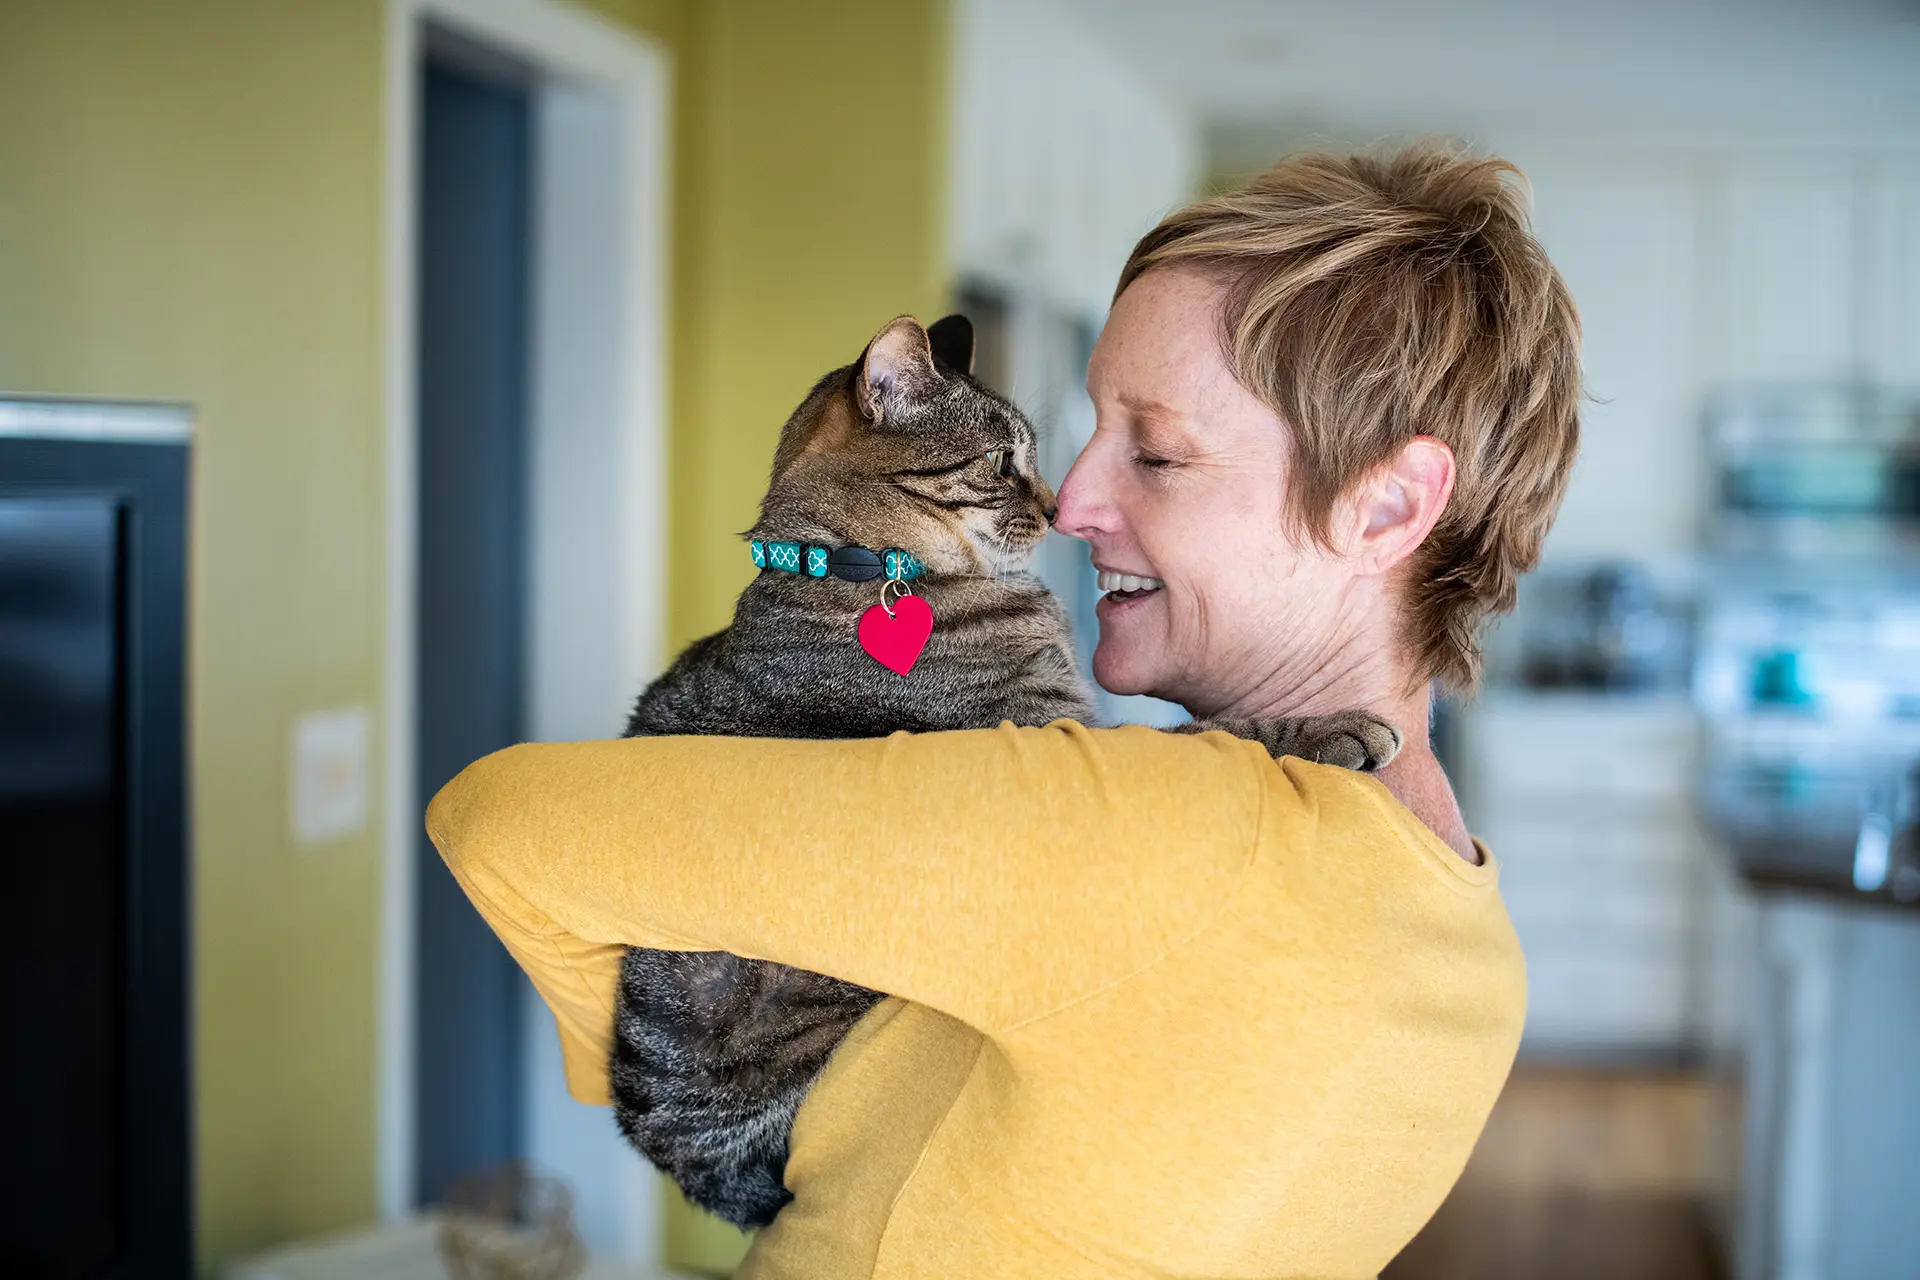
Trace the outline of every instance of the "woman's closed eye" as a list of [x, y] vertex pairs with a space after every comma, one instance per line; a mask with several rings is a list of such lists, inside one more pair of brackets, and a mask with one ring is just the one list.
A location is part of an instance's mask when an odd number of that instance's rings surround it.
[[1133, 464], [1149, 470], [1158, 470], [1170, 467], [1174, 465], [1173, 459], [1155, 456], [1140, 452], [1136, 452], [1132, 458]]

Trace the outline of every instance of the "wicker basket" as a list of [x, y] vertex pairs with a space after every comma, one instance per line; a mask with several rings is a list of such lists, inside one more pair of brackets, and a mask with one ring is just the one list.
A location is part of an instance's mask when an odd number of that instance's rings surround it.
[[570, 1191], [560, 1180], [538, 1174], [523, 1161], [513, 1161], [456, 1182], [440, 1207], [439, 1249], [454, 1280], [570, 1280], [586, 1267], [586, 1252], [573, 1228]]

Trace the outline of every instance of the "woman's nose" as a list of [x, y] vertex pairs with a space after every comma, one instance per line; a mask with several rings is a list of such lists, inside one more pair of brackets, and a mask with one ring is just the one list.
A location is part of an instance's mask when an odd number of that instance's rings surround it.
[[1087, 455], [1083, 453], [1061, 483], [1051, 521], [1055, 530], [1086, 541], [1103, 528], [1100, 514], [1103, 504], [1097, 498], [1097, 488], [1088, 465]]

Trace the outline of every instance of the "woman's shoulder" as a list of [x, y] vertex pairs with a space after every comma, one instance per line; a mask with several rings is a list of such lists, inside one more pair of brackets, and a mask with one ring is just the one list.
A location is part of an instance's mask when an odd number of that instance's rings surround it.
[[1154, 798], [1153, 826], [1176, 814], [1189, 821], [1232, 812], [1253, 820], [1259, 846], [1292, 862], [1314, 853], [1373, 851], [1380, 856], [1367, 862], [1381, 870], [1412, 871], [1464, 888], [1490, 888], [1498, 881], [1497, 865], [1475, 844], [1479, 862], [1468, 861], [1376, 776], [1289, 756], [1273, 759], [1259, 743], [1215, 731], [1197, 735], [1171, 734], [1139, 725], [1092, 730], [1070, 722], [1058, 722], [1044, 730], [1002, 730], [1019, 734], [1065, 734], [1064, 751], [1034, 751], [1029, 758], [1043, 770], [1066, 770], [1082, 782]]
[[1497, 887], [1499, 866], [1478, 841], [1471, 843], [1479, 861], [1468, 861], [1375, 775], [1288, 757], [1274, 762], [1268, 775], [1267, 800], [1262, 840], [1275, 854], [1294, 861], [1302, 857], [1338, 860], [1342, 866], [1363, 868], [1375, 874], [1426, 880], [1454, 889], [1489, 891]]
[[1431, 999], [1473, 1007], [1496, 1038], [1516, 1033], [1525, 1008], [1525, 960], [1498, 888], [1499, 864], [1482, 847], [1478, 865], [1463, 858], [1396, 799], [1378, 777], [1291, 758], [1274, 762], [1258, 851], [1237, 904], [1240, 917], [1273, 920], [1276, 945], [1297, 947], [1310, 938], [1337, 951], [1342, 982], [1381, 993], [1434, 984]]

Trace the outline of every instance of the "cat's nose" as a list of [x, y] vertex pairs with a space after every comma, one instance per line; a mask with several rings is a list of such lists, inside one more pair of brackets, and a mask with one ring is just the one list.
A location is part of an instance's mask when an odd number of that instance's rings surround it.
[[1059, 510], [1058, 494], [1037, 473], [1028, 480], [1028, 492], [1049, 527], [1053, 524]]

